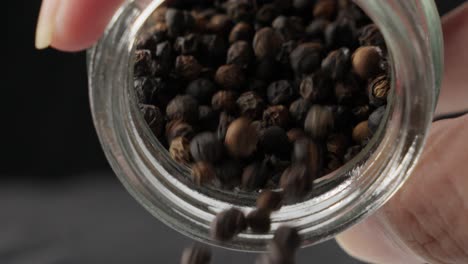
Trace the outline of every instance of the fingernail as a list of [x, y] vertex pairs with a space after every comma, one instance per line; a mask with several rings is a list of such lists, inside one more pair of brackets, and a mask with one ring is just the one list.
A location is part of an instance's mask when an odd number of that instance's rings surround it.
[[60, 4], [61, 0], [43, 0], [37, 24], [36, 32], [35, 45], [36, 49], [44, 49], [50, 46], [54, 35], [56, 17], [58, 8]]

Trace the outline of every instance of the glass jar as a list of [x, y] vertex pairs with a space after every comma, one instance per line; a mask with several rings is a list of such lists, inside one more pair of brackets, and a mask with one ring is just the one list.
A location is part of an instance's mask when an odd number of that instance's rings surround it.
[[272, 229], [269, 234], [261, 235], [245, 232], [231, 242], [220, 244], [209, 236], [210, 224], [217, 213], [232, 206], [248, 211], [255, 205], [255, 194], [196, 187], [189, 179], [190, 169], [177, 164], [170, 157], [167, 151], [155, 138], [140, 115], [133, 90], [133, 56], [136, 38], [150, 16], [164, 0], [136, 0], [126, 2], [115, 15], [99, 43], [88, 52], [88, 68], [91, 106], [95, 124], [103, 148], [112, 167], [129, 192], [150, 212], [157, 218], [174, 229], [196, 240], [232, 249], [247, 251], [262, 251], [278, 225], [287, 224], [297, 227], [304, 239], [303, 246], [308, 246], [331, 238], [376, 211], [392, 196], [409, 177], [421, 154], [432, 118], [439, 90], [443, 65], [442, 51], [443, 47], [440, 22], [435, 3], [431, 0], [395, 0], [377, 1], [359, 0], [355, 1], [374, 21], [381, 30], [388, 47], [394, 93], [385, 120], [372, 140], [360, 154], [336, 172], [317, 181], [310, 197], [303, 202], [286, 206], [272, 215]]

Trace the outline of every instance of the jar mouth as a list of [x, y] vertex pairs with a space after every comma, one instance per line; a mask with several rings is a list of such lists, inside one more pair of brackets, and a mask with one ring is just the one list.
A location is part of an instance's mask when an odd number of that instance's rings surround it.
[[[359, 155], [336, 171], [316, 181], [314, 190], [304, 202], [285, 206], [279, 211], [272, 214], [271, 233], [263, 235], [243, 233], [231, 242], [220, 244], [211, 238], [209, 232], [210, 223], [218, 212], [233, 206], [248, 211], [255, 205], [255, 194], [238, 191], [229, 191], [197, 186], [190, 181], [190, 170], [176, 163], [146, 125], [136, 106], [136, 99], [133, 91], [133, 56], [136, 38], [144, 28], [145, 23], [150, 16], [164, 1], [137, 0], [124, 5], [115, 16], [103, 39], [88, 54], [91, 105], [96, 128], [105, 152], [116, 174], [132, 195], [149, 211], [163, 222], [186, 235], [203, 242], [231, 249], [247, 251], [264, 251], [266, 244], [278, 226], [285, 224], [297, 227], [302, 235], [304, 246], [312, 245], [332, 237], [376, 210], [395, 193], [408, 177], [420, 155], [432, 116], [432, 112], [441, 75], [440, 56], [426, 39], [428, 32], [411, 22], [415, 20], [427, 22], [430, 12], [436, 12], [432, 1], [419, 2], [405, 1], [394, 6], [386, 1], [356, 1], [381, 29], [387, 43], [391, 64], [393, 99], [387, 108], [387, 115], [373, 139]], [[431, 37], [440, 43], [441, 31], [435, 31]], [[402, 24], [395, 24], [396, 17], [404, 19]], [[420, 12], [417, 18], [412, 12]], [[438, 17], [430, 17], [432, 23]], [[114, 61], [109, 66], [106, 61]]]

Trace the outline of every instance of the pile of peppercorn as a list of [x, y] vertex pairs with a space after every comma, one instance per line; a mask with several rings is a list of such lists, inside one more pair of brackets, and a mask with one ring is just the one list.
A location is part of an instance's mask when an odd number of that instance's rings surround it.
[[[227, 189], [238, 189], [251, 192], [268, 189], [280, 189], [280, 203], [302, 201], [311, 191], [315, 180], [337, 169], [360, 152], [376, 131], [384, 114], [390, 87], [385, 42], [379, 30], [357, 6], [346, 0], [192, 0], [188, 1], [170, 1], [156, 10], [149, 20], [148, 31], [143, 33], [137, 43], [134, 70], [135, 90], [144, 118], [155, 135], [168, 149], [173, 159], [192, 168], [192, 177], [195, 184]], [[260, 207], [245, 217], [241, 212], [231, 209], [219, 215], [213, 226], [214, 237], [222, 241], [229, 239], [249, 226], [253, 232], [264, 233], [269, 231], [269, 216], [273, 208]]]

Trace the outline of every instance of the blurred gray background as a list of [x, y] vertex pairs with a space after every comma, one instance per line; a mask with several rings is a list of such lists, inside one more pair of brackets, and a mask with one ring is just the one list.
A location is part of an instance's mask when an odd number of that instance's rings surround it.
[[[155, 219], [133, 200], [117, 180], [108, 166], [98, 143], [91, 120], [88, 104], [85, 53], [64, 54], [50, 49], [39, 52], [34, 49], [34, 31], [40, 4], [39, 0], [6, 1], [7, 31], [5, 55], [3, 62], [6, 67], [1, 96], [5, 115], [2, 121], [2, 156], [0, 160], [0, 264], [111, 263], [178, 263], [182, 249], [192, 242]], [[333, 240], [320, 245], [300, 251], [297, 263], [361, 263], [346, 255]], [[253, 263], [254, 255], [215, 249], [214, 263]], [[436, 0], [442, 15], [460, 4], [464, 0]]]

